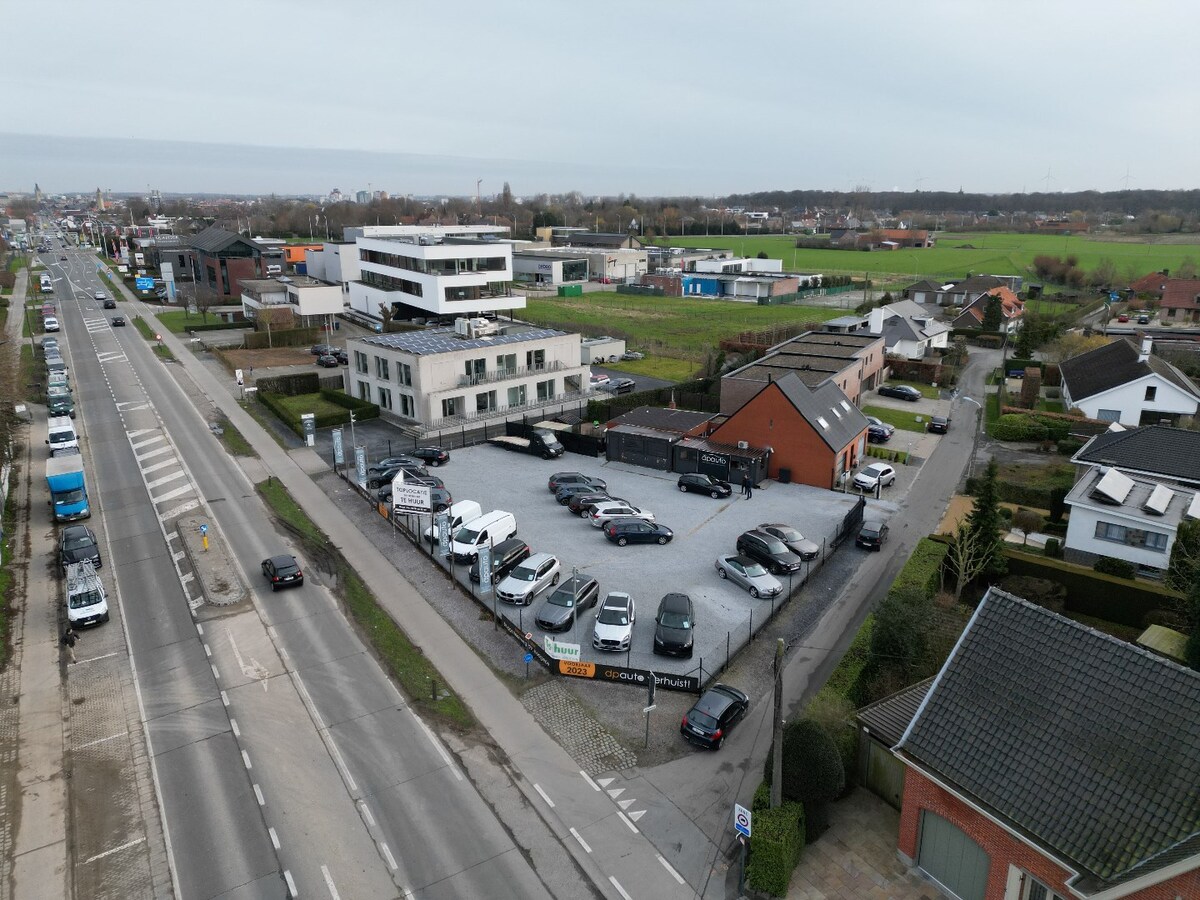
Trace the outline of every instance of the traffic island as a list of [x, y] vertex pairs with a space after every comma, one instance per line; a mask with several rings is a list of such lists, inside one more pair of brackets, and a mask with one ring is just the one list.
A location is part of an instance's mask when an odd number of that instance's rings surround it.
[[249, 599], [248, 587], [242, 582], [227, 546], [217, 529], [211, 525], [206, 517], [187, 516], [177, 520], [177, 532], [201, 589], [199, 597], [192, 598], [189, 602], [195, 607], [202, 603], [217, 607], [230, 607]]

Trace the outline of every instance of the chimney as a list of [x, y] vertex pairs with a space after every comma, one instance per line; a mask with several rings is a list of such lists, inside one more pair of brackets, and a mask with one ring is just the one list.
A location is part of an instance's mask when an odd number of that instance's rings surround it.
[[1152, 350], [1152, 338], [1148, 336], [1143, 336], [1141, 343], [1141, 347], [1138, 359], [1139, 364], [1147, 362]]

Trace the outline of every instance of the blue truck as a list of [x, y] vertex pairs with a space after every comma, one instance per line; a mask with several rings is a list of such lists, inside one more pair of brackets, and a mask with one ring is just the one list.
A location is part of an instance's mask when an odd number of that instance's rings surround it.
[[54, 457], [47, 460], [46, 476], [54, 518], [58, 522], [67, 522], [90, 518], [90, 508], [84, 474], [82, 455]]

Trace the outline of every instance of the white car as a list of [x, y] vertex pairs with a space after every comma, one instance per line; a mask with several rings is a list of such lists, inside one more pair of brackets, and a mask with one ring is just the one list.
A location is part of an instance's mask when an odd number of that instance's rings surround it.
[[593, 636], [593, 647], [600, 650], [619, 651], [628, 650], [632, 639], [633, 626], [635, 621], [635, 605], [633, 599], [625, 592], [609, 592], [597, 613]]
[[874, 491], [877, 486], [886, 487], [894, 484], [896, 477], [896, 471], [892, 466], [882, 463], [873, 463], [856, 474], [853, 480], [853, 485], [861, 491]]
[[656, 520], [653, 513], [644, 509], [621, 503], [601, 503], [594, 506], [589, 517], [592, 527], [601, 528], [614, 518], [637, 518], [652, 522]]
[[517, 605], [529, 605], [540, 592], [547, 588], [558, 584], [560, 577], [560, 563], [555, 556], [545, 553], [538, 553], [530, 556], [513, 569], [497, 586], [496, 593], [498, 599]]
[[599, 373], [601, 374], [591, 374], [590, 379], [590, 383], [593, 388], [608, 384], [611, 379], [607, 374]]
[[58, 332], [60, 329], [59, 320], [54, 316], [46, 316], [43, 323], [45, 332]]

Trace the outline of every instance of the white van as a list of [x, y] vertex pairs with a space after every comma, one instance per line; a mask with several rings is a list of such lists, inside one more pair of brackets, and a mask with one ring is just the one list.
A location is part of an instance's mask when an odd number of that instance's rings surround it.
[[48, 421], [48, 436], [46, 443], [49, 447], [52, 456], [66, 455], [70, 453], [77, 453], [79, 449], [78, 439], [72, 420], [66, 416], [51, 417]]
[[69, 624], [74, 628], [103, 623], [109, 621], [109, 614], [105, 589], [91, 561], [68, 564], [66, 572], [66, 605]]
[[[482, 509], [477, 502], [470, 500], [464, 500], [453, 503], [448, 512], [448, 531], [452, 536], [465, 524], [479, 518], [482, 514]], [[424, 536], [427, 541], [435, 544], [440, 540], [439, 529], [435, 525], [425, 530]]]
[[472, 562], [477, 559], [479, 547], [486, 546], [490, 547], [515, 535], [517, 530], [515, 518], [510, 512], [496, 510], [469, 521], [454, 533], [452, 543], [452, 552], [457, 562]]

